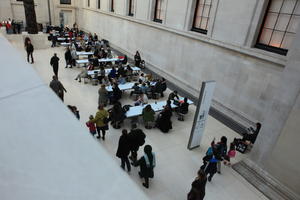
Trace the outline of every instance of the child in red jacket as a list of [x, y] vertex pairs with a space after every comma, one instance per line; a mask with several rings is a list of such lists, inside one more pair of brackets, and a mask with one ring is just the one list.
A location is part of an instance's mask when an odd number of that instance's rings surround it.
[[[87, 127], [89, 127], [89, 129], [90, 133], [94, 136], [96, 133], [96, 128], [95, 123], [90, 122], [86, 122]], [[92, 120], [94, 119], [93, 115], [90, 115], [89, 119]]]

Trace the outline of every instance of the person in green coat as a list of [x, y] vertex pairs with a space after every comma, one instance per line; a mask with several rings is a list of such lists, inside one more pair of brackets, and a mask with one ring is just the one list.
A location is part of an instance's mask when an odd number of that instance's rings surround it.
[[147, 105], [143, 110], [142, 112], [142, 116], [145, 124], [145, 128], [150, 129], [152, 128], [152, 123], [154, 122], [155, 118], [155, 112], [152, 108], [151, 105]]
[[96, 117], [88, 122], [95, 123], [96, 123], [96, 127], [98, 135], [97, 138], [101, 138], [101, 136], [100, 132], [102, 132], [102, 139], [105, 140], [105, 134], [107, 129], [108, 131], [108, 118], [109, 114], [108, 111], [105, 110], [103, 104], [100, 104], [98, 107], [98, 111], [95, 116]]

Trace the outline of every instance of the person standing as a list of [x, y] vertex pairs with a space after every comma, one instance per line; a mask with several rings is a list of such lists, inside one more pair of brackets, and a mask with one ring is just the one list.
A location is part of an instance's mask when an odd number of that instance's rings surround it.
[[146, 145], [144, 148], [144, 152], [145, 154], [136, 162], [135, 166], [140, 166], [140, 170], [139, 175], [142, 179], [143, 177], [145, 181], [146, 182], [142, 184], [145, 188], [149, 188], [149, 178], [153, 178], [154, 176], [154, 171], [153, 169], [155, 168], [156, 164], [155, 154], [152, 152], [152, 148], [150, 145]]
[[103, 83], [98, 91], [99, 96], [98, 99], [98, 105], [102, 104], [102, 105], [106, 106], [108, 102], [108, 91], [107, 91], [105, 86]]
[[53, 76], [52, 78], [54, 79], [50, 82], [50, 87], [59, 97], [63, 102], [64, 100], [64, 92], [68, 92], [67, 91], [62, 84], [58, 79], [57, 76]]
[[128, 156], [130, 152], [128, 138], [128, 133], [126, 129], [123, 129], [122, 132], [122, 134], [119, 139], [119, 142], [117, 151], [116, 156], [120, 158], [121, 160], [121, 166], [125, 171], [125, 164], [126, 164], [128, 172], [132, 171], [131, 170], [131, 166], [129, 161]]
[[65, 68], [69, 67], [68, 66], [69, 64], [71, 69], [72, 68], [72, 64], [71, 63], [72, 57], [71, 52], [69, 47], [68, 47], [66, 52], [65, 53], [65, 54], [66, 67]]
[[98, 135], [97, 139], [98, 138], [101, 138], [101, 136], [100, 132], [102, 132], [102, 139], [105, 140], [105, 134], [107, 129], [108, 131], [108, 119], [109, 115], [108, 111], [105, 110], [103, 105], [101, 103], [98, 107], [98, 112], [96, 114], [95, 118], [89, 121], [89, 122], [94, 123], [96, 123], [96, 127]]
[[141, 59], [141, 58], [140, 54], [137, 50], [136, 53], [134, 57], [135, 62], [135, 66], [138, 67], [140, 67]]
[[200, 169], [197, 174], [198, 175], [194, 181], [192, 183], [192, 187], [190, 191], [187, 196], [187, 200], [203, 200], [205, 195], [205, 188], [207, 180], [207, 179], [206, 175], [204, 171]]
[[26, 42], [25, 41], [25, 45], [27, 53], [27, 59], [28, 63], [30, 63], [29, 59], [31, 56], [31, 64], [35, 63], [34, 62], [33, 55], [34, 48], [32, 44], [30, 39], [28, 38]]
[[58, 58], [56, 53], [53, 54], [55, 55], [51, 58], [50, 63], [50, 64], [53, 68], [53, 71], [56, 77], [57, 76], [58, 78], [58, 74], [59, 62], [59, 58]]

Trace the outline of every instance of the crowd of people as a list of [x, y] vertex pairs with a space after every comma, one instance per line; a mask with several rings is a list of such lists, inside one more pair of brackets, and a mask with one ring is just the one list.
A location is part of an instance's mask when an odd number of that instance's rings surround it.
[[[111, 63], [108, 62], [102, 63], [97, 62], [99, 58], [108, 58], [112, 57], [112, 52], [107, 41], [99, 41], [97, 35], [81, 33], [77, 34], [78, 29], [74, 28], [71, 30], [63, 30], [59, 35], [67, 35], [70, 39], [70, 46], [66, 48], [65, 55], [66, 66], [72, 68], [77, 58], [76, 51], [94, 51], [93, 55], [89, 56], [89, 62], [75, 79], [81, 82], [81, 78], [88, 78], [88, 71], [98, 69], [100, 70], [96, 77], [89, 78], [96, 78], [100, 84], [98, 92], [98, 110], [95, 115], [90, 115], [89, 119], [86, 123], [91, 135], [99, 139], [105, 140], [106, 134], [110, 127], [109, 124], [116, 129], [120, 129], [126, 117], [126, 112], [133, 106], [144, 106], [141, 117], [147, 130], [156, 127], [166, 134], [172, 127], [172, 123], [171, 119], [174, 113], [180, 116], [188, 113], [189, 105], [187, 98], [181, 99], [177, 91], [172, 91], [168, 96], [166, 104], [156, 117], [155, 111], [149, 103], [149, 100], [162, 98], [167, 88], [167, 81], [163, 78], [154, 78], [152, 74], [138, 73], [134, 73], [127, 61], [127, 56], [124, 56], [121, 62]], [[240, 139], [235, 139], [230, 143], [228, 149], [227, 137], [222, 136], [219, 142], [212, 141], [203, 159], [203, 164], [198, 171], [196, 179], [192, 182], [191, 189], [187, 196], [187, 200], [197, 200], [204, 199], [206, 182], [212, 180], [213, 176], [217, 173], [221, 174], [221, 169], [222, 163], [227, 166], [231, 166], [231, 159], [235, 157], [237, 148], [241, 144], [250, 145], [254, 143], [262, 124], [257, 123], [256, 130], [252, 129]], [[151, 145], [145, 145], [146, 134], [136, 126], [133, 126], [130, 131], [123, 129], [118, 143], [116, 155], [121, 161], [121, 168], [130, 172], [132, 167], [140, 167], [139, 176], [144, 179], [143, 186], [149, 189], [149, 179], [154, 177], [154, 169], [156, 165], [156, 157]], [[68, 91], [58, 79], [59, 59], [56, 53], [50, 58], [50, 64], [53, 69], [53, 79], [50, 83], [50, 87], [63, 102], [64, 99], [64, 93]], [[121, 100], [123, 93], [118, 86], [128, 82], [134, 82], [130, 95], [133, 101], [131, 105], [122, 105]], [[33, 63], [33, 54], [34, 48], [29, 38], [25, 38], [25, 48], [27, 52], [27, 61]], [[135, 66], [143, 67], [144, 64], [138, 51], [134, 57]], [[78, 120], [80, 118], [79, 112], [76, 106], [68, 105], [68, 107]], [[138, 160], [138, 150], [144, 145], [143, 154]], [[110, 73], [106, 74], [105, 68], [111, 67]], [[80, 39], [72, 41], [72, 37], [82, 37]], [[56, 41], [52, 41], [53, 48], [56, 46]], [[108, 85], [112, 87], [112, 90], [107, 90]]]
[[0, 22], [0, 28], [3, 27], [7, 28], [6, 29], [6, 33], [9, 34], [19, 34], [21, 33], [22, 25], [23, 27], [23, 22], [18, 22], [12, 19], [12, 21], [9, 17], [8, 20], [7, 20]]

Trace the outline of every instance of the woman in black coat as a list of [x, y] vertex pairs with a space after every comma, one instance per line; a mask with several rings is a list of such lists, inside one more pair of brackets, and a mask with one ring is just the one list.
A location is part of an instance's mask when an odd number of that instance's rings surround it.
[[144, 156], [140, 158], [137, 162], [135, 166], [140, 166], [140, 170], [139, 175], [142, 179], [143, 177], [145, 181], [143, 184], [144, 187], [149, 188], [149, 178], [153, 178], [154, 176], [154, 170], [153, 170], [156, 165], [156, 162], [155, 155], [152, 151], [152, 147], [150, 145], [146, 145], [144, 148]]
[[128, 130], [124, 129], [122, 130], [122, 134], [119, 139], [119, 142], [117, 151], [116, 156], [121, 159], [121, 166], [125, 171], [125, 162], [127, 167], [128, 172], [132, 171], [131, 170], [130, 162], [129, 161], [128, 156], [130, 152], [129, 145], [129, 141], [127, 131]]
[[172, 112], [170, 102], [168, 99], [167, 104], [164, 109], [159, 115], [156, 122], [156, 127], [158, 127], [162, 132], [167, 133], [168, 133], [171, 128], [172, 130], [172, 121], [171, 123]]
[[125, 115], [123, 111], [121, 103], [117, 102], [117, 104], [116, 102], [111, 110], [110, 115], [112, 122], [111, 122], [113, 126], [113, 127], [117, 129], [120, 128], [120, 125], [123, 121], [125, 117]]
[[188, 194], [187, 200], [203, 200], [205, 195], [205, 188], [207, 180], [206, 175], [203, 170], [200, 169], [197, 174], [199, 174], [198, 175], [194, 181], [193, 181], [191, 190], [190, 191]]

